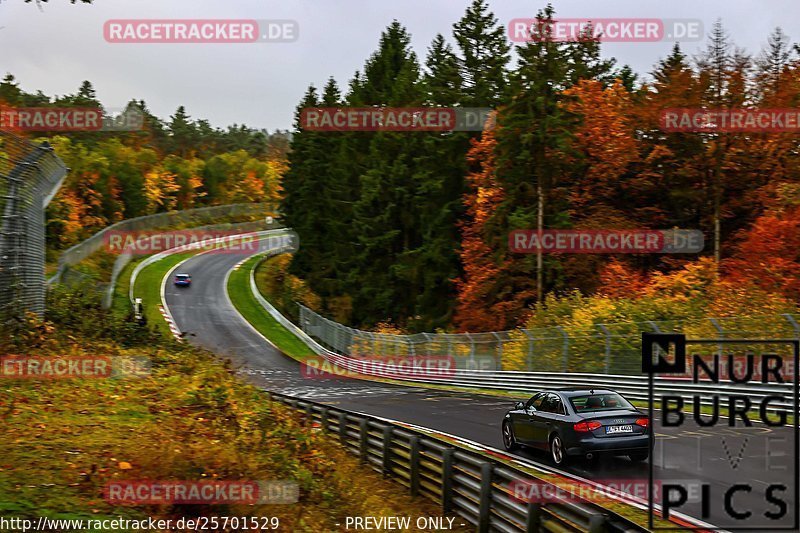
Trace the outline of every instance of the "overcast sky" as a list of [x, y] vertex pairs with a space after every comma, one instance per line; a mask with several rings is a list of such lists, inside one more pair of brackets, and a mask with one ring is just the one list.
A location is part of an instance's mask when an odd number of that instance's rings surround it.
[[[165, 119], [183, 104], [193, 118], [206, 118], [217, 127], [241, 122], [255, 128], [290, 128], [295, 107], [310, 82], [320, 87], [331, 74], [343, 86], [376, 48], [380, 32], [395, 18], [409, 29], [420, 59], [437, 32], [451, 39], [452, 24], [462, 16], [469, 0], [97, 0], [92, 4], [69, 4], [68, 0], [53, 0], [39, 8], [22, 0], [0, 0], [0, 74], [11, 71], [26, 91], [40, 90], [49, 95], [73, 94], [83, 79], [90, 80], [106, 108], [122, 107], [130, 98], [144, 99], [155, 114]], [[552, 2], [560, 18], [674, 18], [702, 20], [706, 32], [719, 17], [737, 45], [757, 54], [774, 26], [781, 26], [794, 42], [800, 41], [800, 0], [566, 0]], [[292, 43], [215, 44], [111, 44], [104, 40], [103, 23], [110, 19], [176, 19], [180, 18], [251, 19], [294, 19], [299, 25], [300, 37]], [[672, 42], [604, 44], [604, 55], [630, 65], [638, 74], [648, 73], [656, 62], [670, 51]], [[528, 0], [490, 0], [491, 8], [504, 26], [513, 18], [531, 17], [547, 3]], [[705, 42], [685, 43], [685, 51], [695, 53]]]

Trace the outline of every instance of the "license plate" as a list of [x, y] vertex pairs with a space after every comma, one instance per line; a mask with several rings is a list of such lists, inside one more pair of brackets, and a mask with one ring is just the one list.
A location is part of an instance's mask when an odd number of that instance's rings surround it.
[[633, 429], [632, 425], [622, 425], [618, 426], [606, 426], [606, 434], [625, 433], [632, 433]]

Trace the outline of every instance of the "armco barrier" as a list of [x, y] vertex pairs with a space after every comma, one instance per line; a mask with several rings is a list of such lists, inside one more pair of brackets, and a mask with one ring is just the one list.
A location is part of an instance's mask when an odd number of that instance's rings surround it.
[[338, 438], [344, 447], [374, 469], [404, 485], [413, 496], [423, 496], [439, 504], [444, 514], [454, 513], [477, 527], [477, 532], [592, 532], [639, 532], [647, 530], [596, 504], [587, 501], [577, 502], [527, 503], [515, 497], [515, 487], [542, 481], [516, 468], [489, 457], [452, 444], [387, 420], [277, 393], [269, 393], [271, 398], [305, 413], [305, 421]]
[[[488, 390], [520, 392], [520, 396], [530, 396], [534, 392], [549, 388], [576, 387], [611, 387], [633, 401], [648, 401], [648, 378], [644, 375], [616, 375], [589, 373], [571, 373], [471, 370], [456, 368], [452, 375], [410, 376], [403, 380], [410, 382]], [[265, 299], [256, 286], [253, 269], [250, 276], [250, 291], [267, 313], [299, 338], [313, 351], [338, 368], [370, 377], [397, 379], [397, 369], [372, 359], [367, 367], [356, 358], [336, 353], [324, 347], [299, 327], [290, 321]], [[737, 394], [747, 396], [756, 404], [769, 395], [783, 394], [787, 401], [770, 403], [770, 408], [793, 409], [792, 383], [760, 385], [727, 383], [719, 383], [718, 389], [728, 394]], [[654, 392], [656, 396], [669, 394], [682, 397], [684, 401], [691, 402], [694, 394], [699, 394], [703, 405], [710, 405], [713, 399], [705, 397], [709, 391], [707, 386], [693, 384], [691, 380], [656, 378], [654, 382]], [[267, 251], [266, 255], [274, 255], [283, 252], [280, 248]], [[784, 339], [791, 344], [796, 339]]]
[[[148, 266], [168, 256], [173, 254], [191, 250], [198, 246], [196, 242], [195, 244], [189, 244], [169, 249], [153, 255], [136, 265], [131, 275], [129, 290], [129, 298], [132, 304], [135, 299], [134, 291], [136, 279], [142, 270]], [[285, 228], [259, 231], [252, 234], [257, 237], [277, 237], [295, 235], [292, 230]], [[210, 239], [216, 242], [223, 242], [227, 239], [235, 239], [235, 235], [229, 236]], [[279, 248], [275, 246], [274, 250], [278, 250], [285, 251], [283, 247]], [[200, 244], [207, 242], [203, 240]]]
[[[309, 424], [317, 424], [322, 430], [338, 437], [342, 445], [376, 470], [406, 486], [412, 495], [425, 497], [441, 504], [443, 513], [454, 513], [476, 526], [478, 532], [590, 532], [595, 533], [640, 532], [646, 530], [634, 523], [592, 502], [564, 501], [545, 503], [529, 503], [514, 497], [516, 484], [541, 483], [535, 476], [491, 458], [387, 420], [273, 392], [267, 392], [271, 398], [301, 411]], [[251, 286], [257, 299], [284, 325], [314, 346], [314, 342], [270, 305], [256, 290], [251, 270]], [[154, 255], [138, 265], [132, 274], [131, 287], [135, 287], [136, 278], [143, 268], [171, 254], [181, 252], [181, 247]], [[291, 230], [281, 229], [257, 233], [262, 237], [291, 235]], [[276, 246], [264, 251], [268, 255], [280, 253], [290, 247]], [[328, 352], [316, 345], [316, 351]]]
[[[111, 280], [105, 289], [102, 304], [104, 308], [110, 308], [112, 304], [115, 289], [119, 276], [127, 265], [133, 260], [133, 254], [125, 252], [119, 255], [115, 261], [112, 270]], [[247, 222], [218, 224], [196, 227], [190, 229], [196, 231], [250, 231], [255, 232], [261, 229], [264, 225], [264, 221], [251, 221]], [[62, 276], [63, 283], [63, 276], [69, 272], [68, 268]]]
[[78, 263], [94, 253], [102, 249], [105, 244], [105, 236], [111, 232], [136, 231], [144, 231], [160, 229], [168, 229], [183, 224], [190, 223], [197, 226], [215, 222], [221, 217], [256, 216], [262, 214], [274, 214], [275, 210], [273, 204], [263, 203], [252, 203], [250, 204], [233, 204], [207, 207], [169, 212], [122, 220], [97, 232], [89, 238], [75, 245], [61, 253], [58, 263], [58, 270], [54, 276], [49, 279], [48, 283], [59, 282], [67, 267]]

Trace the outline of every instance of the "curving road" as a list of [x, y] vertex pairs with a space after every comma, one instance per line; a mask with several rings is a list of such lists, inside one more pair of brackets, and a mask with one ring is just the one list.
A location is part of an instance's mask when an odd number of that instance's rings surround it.
[[[449, 392], [347, 379], [310, 379], [302, 376], [297, 362], [282, 354], [247, 323], [230, 303], [225, 286], [228, 272], [245, 257], [238, 254], [212, 254], [197, 255], [181, 265], [178, 270], [192, 274], [192, 288], [176, 288], [166, 279], [164, 289], [165, 301], [178, 327], [190, 342], [230, 359], [248, 380], [263, 388], [425, 427], [471, 440], [486, 446], [502, 449], [499, 423], [512, 401], [484, 395]], [[791, 471], [798, 469], [791, 456], [793, 436], [789, 428], [769, 428], [757, 424], [752, 428], [730, 428], [719, 426], [703, 431], [690, 431], [679, 428], [665, 428], [656, 423], [658, 438], [654, 461], [655, 479], [682, 480], [696, 486], [709, 484], [711, 497], [710, 516], [702, 516], [701, 503], [690, 495], [690, 501], [678, 510], [722, 527], [732, 527], [738, 523], [724, 513], [723, 494], [733, 483], [747, 481], [753, 488], [751, 493], [738, 493], [733, 501], [738, 508], [750, 508], [756, 516], [776, 508], [765, 502], [764, 494], [769, 481], [784, 480], [790, 489], [780, 496], [790, 503], [787, 518], [794, 514]], [[576, 464], [568, 469], [570, 473], [602, 483], [625, 487], [625, 480], [636, 480], [634, 495], [646, 497], [640, 490], [648, 475], [647, 466], [616, 458], [591, 466]], [[541, 465], [549, 463], [546, 454], [524, 450], [517, 455]], [[769, 460], [777, 470], [766, 471]]]

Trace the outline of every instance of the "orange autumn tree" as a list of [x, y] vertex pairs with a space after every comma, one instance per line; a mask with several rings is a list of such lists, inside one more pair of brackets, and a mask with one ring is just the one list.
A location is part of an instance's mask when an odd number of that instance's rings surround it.
[[631, 103], [629, 93], [619, 80], [604, 89], [602, 82], [595, 80], [583, 80], [563, 93], [571, 98], [564, 105], [567, 110], [581, 116], [581, 124], [573, 136], [573, 146], [586, 162], [570, 182], [569, 190], [572, 215], [578, 218], [586, 217], [601, 204], [611, 206], [624, 183], [622, 176], [638, 158], [638, 148], [630, 118]]
[[598, 294], [614, 298], [628, 298], [632, 295], [640, 294], [648, 286], [648, 277], [637, 270], [627, 265], [618, 259], [614, 258], [605, 265], [599, 274], [600, 285], [598, 290]]
[[460, 225], [463, 234], [460, 256], [464, 272], [462, 279], [456, 281], [457, 295], [457, 306], [454, 322], [460, 331], [484, 331], [504, 329], [506, 325], [502, 313], [498, 313], [496, 307], [504, 304], [493, 295], [493, 284], [500, 272], [495, 260], [495, 250], [485, 239], [485, 227], [495, 209], [502, 201], [504, 196], [503, 191], [495, 179], [495, 168], [496, 164], [495, 151], [496, 141], [494, 128], [484, 130], [480, 140], [473, 140], [467, 158], [469, 163], [479, 168], [466, 176], [469, 191], [464, 198], [468, 219]]
[[780, 212], [768, 213], [759, 217], [745, 235], [734, 257], [725, 262], [725, 266], [732, 280], [751, 283], [769, 292], [774, 292], [796, 300], [800, 297], [800, 206], [794, 206]]
[[[563, 93], [568, 97], [562, 107], [581, 118], [580, 122], [570, 141], [576, 165], [565, 186], [570, 221], [573, 227], [583, 229], [629, 228], [638, 226], [634, 214], [626, 204], [638, 195], [640, 190], [646, 189], [631, 170], [639, 158], [639, 149], [631, 119], [632, 102], [629, 93], [619, 79], [607, 87], [597, 80], [583, 80]], [[609, 281], [601, 277], [608, 259], [600, 255], [567, 255], [559, 259], [565, 281], [573, 288], [589, 294]], [[621, 263], [615, 265], [616, 273], [624, 267]]]
[[[743, 181], [760, 185], [758, 191], [752, 195], [750, 210], [754, 211], [760, 207], [760, 212], [750, 227], [737, 233], [740, 240], [732, 257], [724, 262], [725, 271], [732, 281], [754, 285], [774, 295], [797, 300], [800, 296], [800, 170], [800, 157], [797, 152], [796, 133], [768, 132], [749, 136], [748, 149], [751, 164], [739, 178]], [[771, 72], [762, 72], [758, 79], [760, 89], [759, 104], [764, 108], [795, 107], [800, 89], [800, 59], [775, 65]]]
[[69, 206], [72, 210], [69, 215], [69, 220], [77, 220], [81, 227], [81, 238], [85, 238], [92, 233], [104, 227], [110, 223], [109, 219], [103, 214], [103, 205], [104, 199], [114, 199], [112, 195], [115, 190], [113, 186], [108, 191], [100, 187], [101, 176], [97, 171], [83, 171], [69, 176], [69, 182], [58, 192], [68, 198], [65, 205]]
[[86, 232], [84, 226], [88, 209], [79, 196], [71, 190], [65, 189], [58, 193], [48, 208], [48, 226], [54, 229], [53, 233], [62, 247], [67, 247], [80, 241]]

